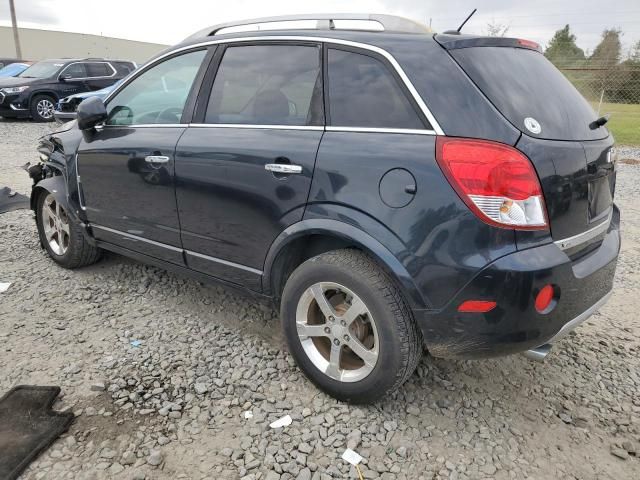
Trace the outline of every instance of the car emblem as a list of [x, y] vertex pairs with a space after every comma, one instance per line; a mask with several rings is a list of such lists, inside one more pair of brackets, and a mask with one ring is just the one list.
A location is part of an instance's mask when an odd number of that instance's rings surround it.
[[524, 119], [524, 124], [527, 129], [532, 133], [536, 134], [540, 134], [542, 129], [541, 130], [541, 126], [538, 121], [531, 117], [528, 117]]

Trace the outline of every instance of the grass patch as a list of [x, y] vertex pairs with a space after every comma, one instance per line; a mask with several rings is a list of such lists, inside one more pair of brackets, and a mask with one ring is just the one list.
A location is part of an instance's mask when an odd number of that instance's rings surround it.
[[[613, 133], [617, 144], [621, 145], [640, 146], [640, 104], [625, 104], [603, 103], [600, 109], [600, 115], [610, 113], [611, 117], [606, 127]], [[593, 107], [597, 112], [598, 104], [594, 102]]]

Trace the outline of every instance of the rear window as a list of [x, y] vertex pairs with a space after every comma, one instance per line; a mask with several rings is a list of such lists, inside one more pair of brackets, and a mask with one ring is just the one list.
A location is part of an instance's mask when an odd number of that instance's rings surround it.
[[105, 77], [112, 76], [113, 72], [111, 68], [105, 63], [86, 63], [87, 75], [89, 77]]
[[381, 61], [367, 55], [330, 48], [328, 52], [328, 67], [330, 118], [332, 126], [374, 128], [413, 129], [424, 129], [423, 124], [392, 74]]
[[598, 117], [589, 104], [557, 68], [539, 52], [527, 49], [503, 47], [472, 47], [450, 50], [449, 52], [501, 113], [520, 130], [528, 135], [539, 138], [558, 140], [592, 140], [604, 138], [608, 135], [606, 128], [590, 129], [588, 125]]

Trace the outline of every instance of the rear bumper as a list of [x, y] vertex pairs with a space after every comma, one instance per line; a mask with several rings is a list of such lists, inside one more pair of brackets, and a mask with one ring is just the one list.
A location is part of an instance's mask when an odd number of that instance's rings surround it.
[[[426, 345], [432, 355], [439, 357], [458, 358], [482, 358], [527, 351], [543, 346], [541, 354], [547, 349], [547, 344], [558, 340], [584, 321], [606, 302], [613, 288], [613, 282], [621, 240], [619, 230], [620, 214], [615, 206], [610, 224], [602, 242], [596, 250], [573, 262], [559, 245], [553, 243], [516, 252], [502, 257], [486, 267], [455, 296], [443, 310], [416, 310], [414, 314], [423, 334]], [[559, 293], [555, 308], [547, 314], [538, 313], [533, 305], [539, 291], [547, 284], [552, 284]], [[465, 300], [489, 300], [498, 302], [496, 308], [486, 313], [459, 313], [456, 308]]]
[[612, 290], [595, 304], [577, 317], [565, 324], [557, 334], [547, 341], [547, 343], [536, 348], [525, 351], [524, 354], [527, 358], [538, 361], [542, 361], [547, 355], [550, 352], [552, 345], [563, 338], [598, 311], [600, 307], [607, 303], [613, 292]]

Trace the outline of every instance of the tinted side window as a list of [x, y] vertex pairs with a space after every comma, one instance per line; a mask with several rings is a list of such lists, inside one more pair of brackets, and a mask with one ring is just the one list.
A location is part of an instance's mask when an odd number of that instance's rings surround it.
[[381, 61], [370, 56], [336, 49], [328, 49], [329, 105], [331, 126], [382, 128], [423, 129], [424, 126], [393, 75]]
[[112, 69], [105, 63], [86, 63], [87, 77], [107, 77], [112, 75], [113, 73]]
[[175, 57], [154, 66], [137, 77], [115, 96], [107, 105], [108, 118], [107, 125], [164, 124], [171, 124], [180, 123], [184, 107], [192, 85], [202, 62], [206, 54], [206, 50], [200, 50]]
[[87, 74], [84, 64], [80, 63], [71, 64], [64, 69], [62, 73], [62, 77], [71, 79], [82, 78], [86, 78]]
[[116, 70], [119, 75], [127, 75], [134, 70], [135, 70], [135, 66], [132, 63], [128, 62], [113, 62], [112, 64]]
[[205, 119], [205, 123], [224, 124], [287, 125], [317, 125], [323, 123], [321, 93], [321, 47], [284, 45], [232, 46], [226, 50], [216, 76], [210, 97]]

